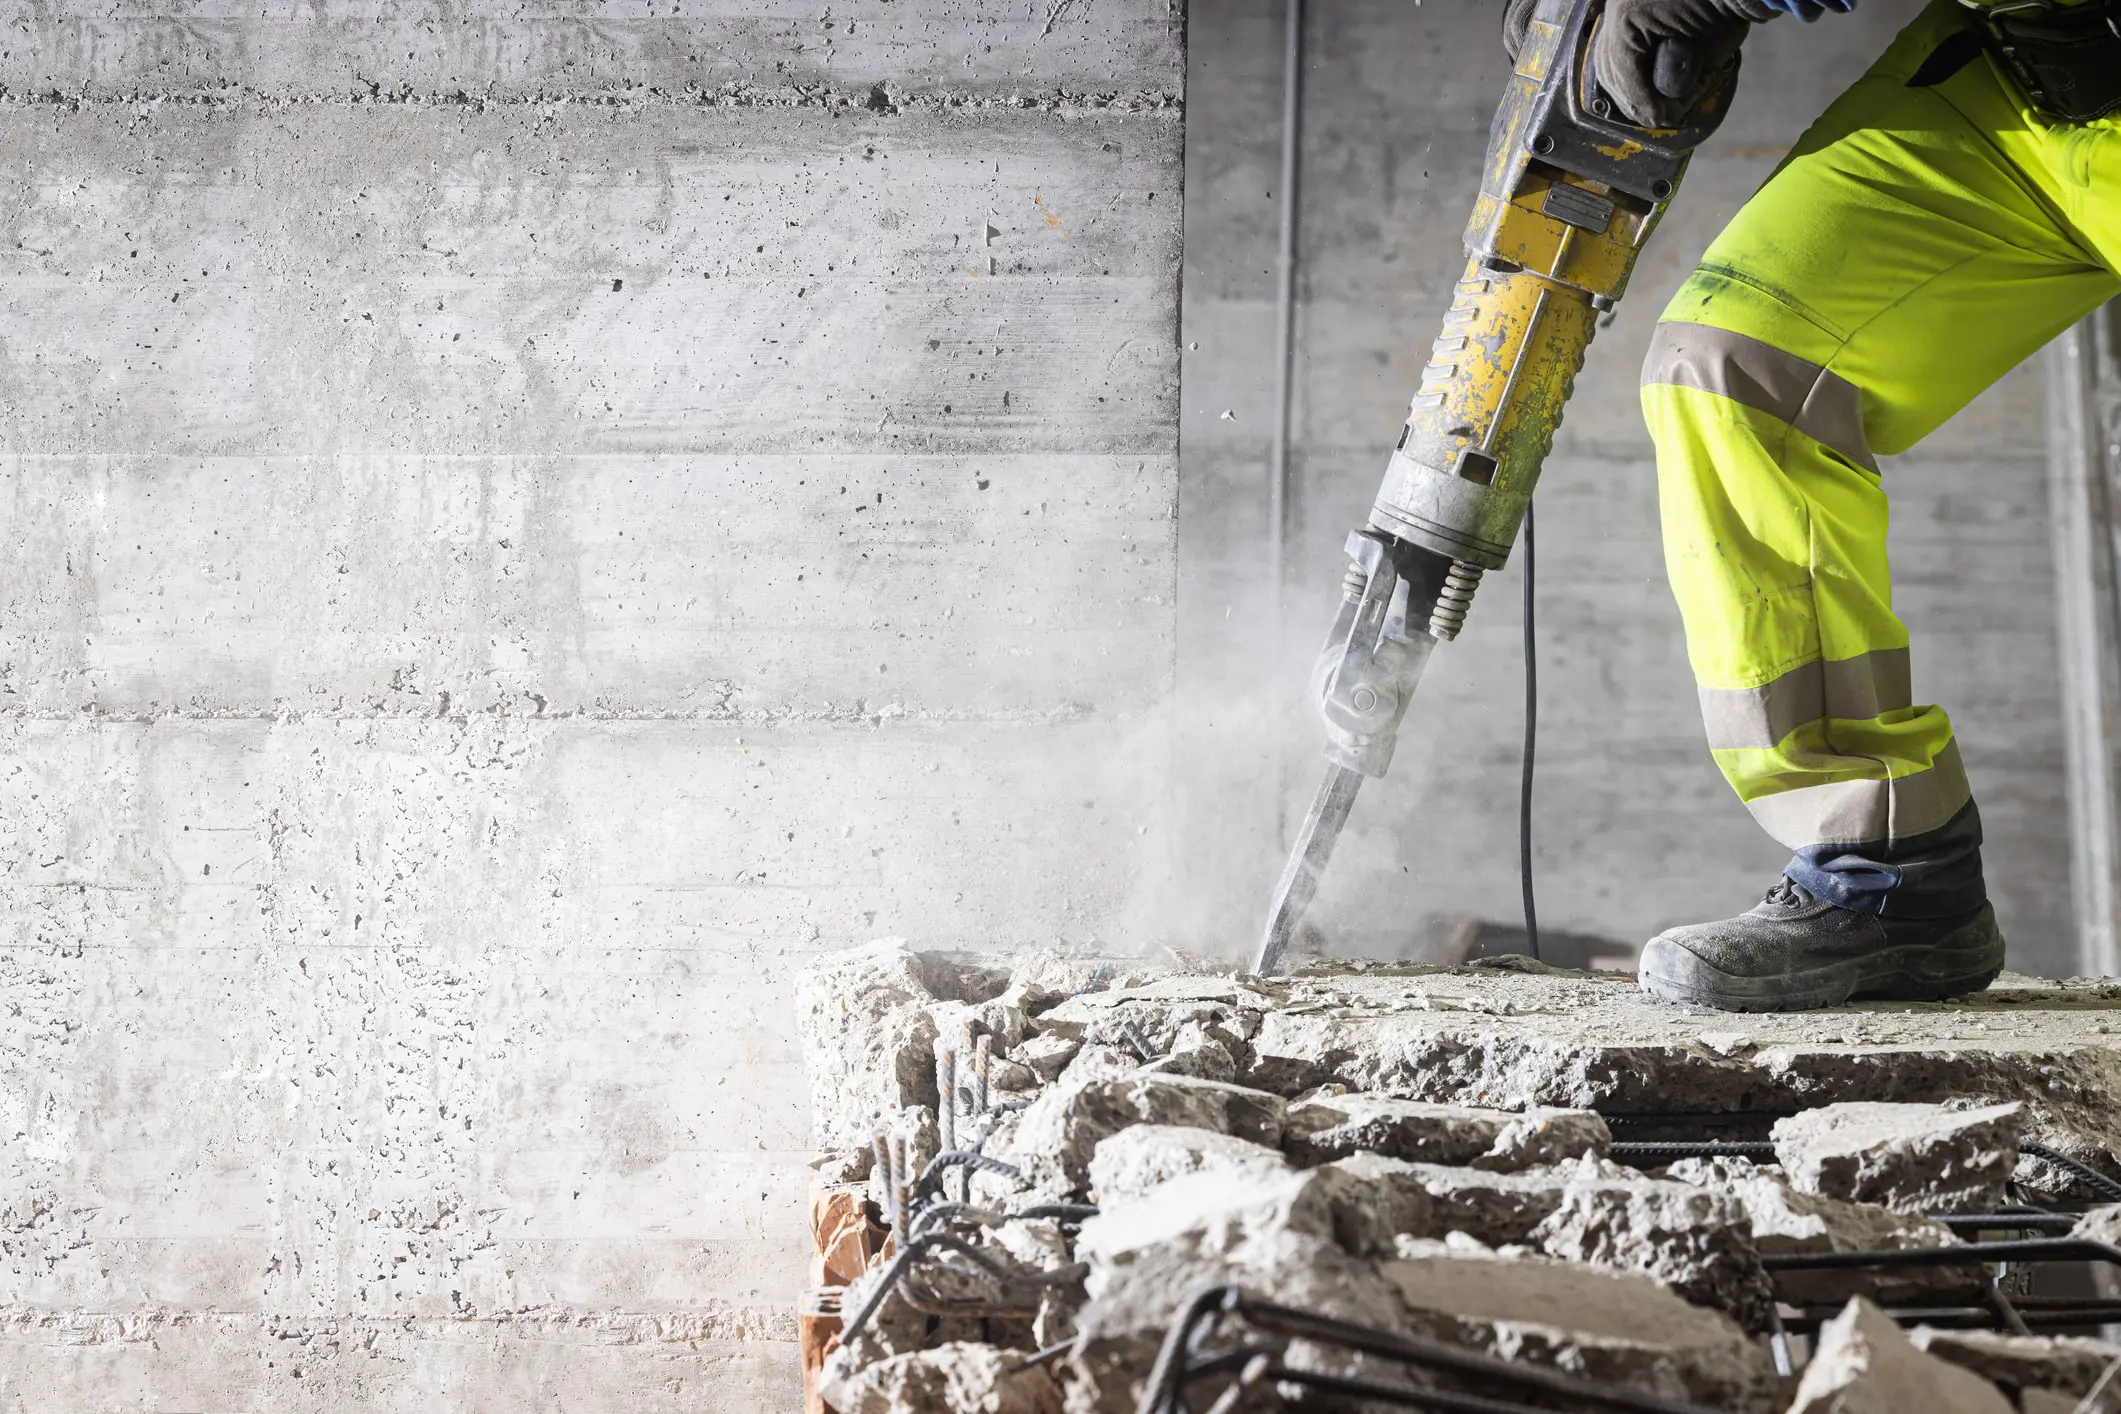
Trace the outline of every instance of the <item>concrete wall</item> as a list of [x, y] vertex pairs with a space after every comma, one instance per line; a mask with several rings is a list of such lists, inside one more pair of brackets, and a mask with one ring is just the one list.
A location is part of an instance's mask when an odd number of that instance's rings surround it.
[[0, 49], [0, 787], [0, 1411], [790, 1411], [809, 1137], [786, 978], [811, 952], [894, 932], [934, 945], [1109, 940], [1145, 886], [1172, 656], [1182, 32], [1168, 0], [784, 0], [703, 6], [13, 6]]
[[[1204, 933], [1251, 937], [1283, 848], [1271, 825], [1278, 790], [1285, 820], [1299, 816], [1316, 781], [1315, 730], [1295, 692], [1331, 616], [1344, 536], [1366, 513], [1462, 256], [1460, 239], [1502, 73], [1497, 7], [1486, 0], [1314, 0], [1307, 38], [1292, 545], [1285, 649], [1276, 663], [1264, 534], [1273, 386], [1272, 342], [1282, 18], [1281, 0], [1198, 0], [1191, 17], [1181, 556], [1181, 690], [1196, 737], [1194, 896], [1218, 902]], [[1540, 491], [1538, 603], [1542, 710], [1537, 840], [1542, 924], [1636, 943], [1664, 925], [1732, 914], [1755, 901], [1786, 855], [1755, 827], [1709, 763], [1657, 536], [1654, 475], [1635, 377], [1657, 314], [1704, 247], [1814, 115], [1870, 62], [1919, 3], [1883, 0], [1847, 21], [1770, 25], [1752, 41], [1738, 108], [1699, 156], [1613, 323], [1595, 345]], [[1899, 607], [1913, 630], [1917, 696], [1952, 710], [1989, 833], [1988, 874], [2018, 969], [2066, 972], [2074, 966], [2038, 370], [2019, 370], [1918, 450], [1888, 466]], [[1335, 948], [1380, 955], [1421, 953], [1460, 916], [1518, 920], [1516, 819], [1522, 690], [1518, 576], [1489, 575], [1464, 638], [1435, 656], [1390, 778], [1365, 793], [1316, 910]]]

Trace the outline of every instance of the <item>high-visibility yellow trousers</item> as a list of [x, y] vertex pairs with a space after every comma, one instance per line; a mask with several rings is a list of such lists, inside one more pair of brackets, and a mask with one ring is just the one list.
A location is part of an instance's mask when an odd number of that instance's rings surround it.
[[[1933, 86], [1910, 87], [1910, 80], [1959, 24], [1953, 0], [1939, 0], [1824, 114], [1718, 239], [1664, 313], [1644, 369], [1643, 404], [1657, 450], [1668, 576], [1682, 613], [1713, 757], [1761, 826], [1795, 852], [1787, 873], [1817, 895], [1853, 909], [1898, 917], [1947, 917], [1981, 903], [1980, 825], [1946, 711], [1911, 701], [1908, 634], [1894, 611], [1885, 551], [1889, 505], [1876, 458], [1910, 448], [1983, 389], [2121, 288], [2121, 118], [2072, 125], [2042, 118], [1987, 55]], [[1970, 547], [1964, 573], [1982, 574], [1978, 547]]]

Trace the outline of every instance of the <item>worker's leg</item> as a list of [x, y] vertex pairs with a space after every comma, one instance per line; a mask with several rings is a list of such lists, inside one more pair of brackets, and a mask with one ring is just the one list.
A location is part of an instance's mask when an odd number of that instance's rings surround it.
[[[1882, 939], [1902, 920], [1958, 920], [1984, 908], [1979, 822], [1945, 711], [1911, 702], [1907, 632], [1893, 612], [1885, 548], [1888, 504], [1874, 457], [1909, 448], [1990, 383], [2118, 289], [2097, 233], [2089, 167], [2069, 150], [2092, 126], [2070, 132], [2035, 125], [1986, 59], [1933, 88], [1907, 83], [1950, 28], [1948, 4], [1913, 25], [1870, 73], [1833, 106], [1722, 235], [1667, 310], [1645, 368], [1644, 406], [1657, 445], [1669, 576], [1685, 622], [1713, 755], [1759, 823], [1795, 852], [1786, 874], [1820, 905], [1870, 916], [1857, 932]], [[2121, 130], [2097, 135], [2109, 161], [2121, 156]]]

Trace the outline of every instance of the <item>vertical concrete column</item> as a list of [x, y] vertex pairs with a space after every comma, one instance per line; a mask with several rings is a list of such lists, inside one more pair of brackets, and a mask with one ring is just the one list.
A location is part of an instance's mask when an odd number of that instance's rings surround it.
[[2077, 927], [2078, 969], [2089, 976], [2121, 973], [2121, 564], [2121, 489], [2116, 486], [2117, 445], [2121, 445], [2121, 366], [2117, 366], [2114, 332], [2115, 310], [2111, 305], [2060, 337], [2048, 350], [2049, 484], [2061, 674], [2062, 725], [2067, 769], [2071, 894]]

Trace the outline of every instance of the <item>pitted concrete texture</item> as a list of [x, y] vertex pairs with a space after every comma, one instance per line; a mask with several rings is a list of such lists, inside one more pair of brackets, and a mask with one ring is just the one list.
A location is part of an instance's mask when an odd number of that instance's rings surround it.
[[[1162, 733], [1172, 651], [1183, 13], [1168, 0], [783, 0], [676, 7], [300, 4], [116, 7], [58, 0], [9, 12], [0, 57], [0, 787], [0, 1412], [33, 1414], [121, 1409], [748, 1414], [796, 1409], [809, 1129], [791, 983], [811, 956], [890, 932], [1017, 950], [1119, 932], [1165, 839]], [[870, 1098], [934, 1104], [927, 1074], [881, 1077]]]
[[796, 1340], [794, 1315], [734, 1309], [601, 1314], [558, 1306], [482, 1317], [313, 1318], [136, 1305], [121, 1312], [48, 1311], [17, 1304], [0, 1315], [0, 1407], [12, 1414], [52, 1414], [119, 1409], [337, 1411], [463, 1409], [510, 1411], [550, 1408], [613, 1414], [698, 1414], [700, 1408], [781, 1411], [791, 1408], [786, 1353]]
[[249, 96], [320, 101], [496, 101], [672, 95], [754, 106], [821, 104], [836, 90], [880, 91], [879, 104], [943, 95], [960, 102], [1041, 102], [1056, 93], [1169, 101], [1176, 98], [1177, 30], [1162, 6], [958, 0], [946, 14], [889, 0], [845, 0], [824, 11], [776, 0], [687, 11], [504, 10], [456, 0], [425, 14], [377, 12], [350, 5], [193, 14], [55, 4], [24, 18], [0, 60], [0, 90], [19, 94], [56, 93], [108, 101], [172, 96], [223, 101]]

